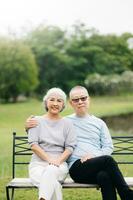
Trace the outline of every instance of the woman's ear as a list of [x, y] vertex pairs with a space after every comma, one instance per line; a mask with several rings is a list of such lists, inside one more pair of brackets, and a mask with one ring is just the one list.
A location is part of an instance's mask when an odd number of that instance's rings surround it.
[[64, 110], [65, 106], [65, 104], [63, 104], [62, 109], [59, 111], [62, 112]]
[[47, 102], [45, 99], [44, 103], [44, 107], [46, 111], [48, 111]]

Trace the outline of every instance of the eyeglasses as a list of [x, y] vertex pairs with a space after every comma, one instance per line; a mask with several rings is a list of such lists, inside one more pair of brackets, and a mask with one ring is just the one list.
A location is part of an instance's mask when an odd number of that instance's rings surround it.
[[82, 97], [73, 99], [71, 100], [75, 103], [77, 103], [81, 100], [83, 102], [87, 100], [88, 96], [86, 96]]

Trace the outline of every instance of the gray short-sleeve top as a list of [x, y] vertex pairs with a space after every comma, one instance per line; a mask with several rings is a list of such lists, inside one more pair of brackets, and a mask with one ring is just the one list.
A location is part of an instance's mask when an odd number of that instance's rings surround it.
[[[71, 123], [70, 119], [65, 118], [65, 117], [58, 120], [51, 120], [42, 116], [36, 116], [37, 122], [38, 120], [38, 124], [36, 127], [29, 129], [28, 134], [28, 141], [30, 145], [34, 144], [38, 144], [46, 153], [56, 155], [60, 155], [65, 149], [69, 149], [72, 153], [76, 145], [76, 135], [73, 126], [72, 121]], [[39, 161], [41, 160], [37, 155], [33, 153], [32, 157], [32, 161]]]

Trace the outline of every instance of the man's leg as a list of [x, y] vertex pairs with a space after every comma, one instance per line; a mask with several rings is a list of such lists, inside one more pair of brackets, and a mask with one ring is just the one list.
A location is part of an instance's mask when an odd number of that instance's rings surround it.
[[101, 167], [98, 165], [102, 165], [99, 163], [101, 162], [97, 163], [97, 160], [99, 160], [99, 156], [98, 158], [90, 159], [92, 160], [88, 160], [82, 164], [80, 160], [77, 160], [72, 166], [69, 171], [70, 175], [75, 182], [85, 183], [92, 184], [99, 184], [99, 186], [100, 186], [103, 199], [104, 200], [116, 200], [116, 192], [114, 187], [109, 176], [108, 175], [105, 171], [101, 170]]
[[[107, 173], [110, 179], [110, 182], [112, 182], [113, 186], [117, 188], [119, 194], [122, 200], [129, 200], [133, 199], [132, 195], [132, 191], [130, 190], [123, 177], [123, 176], [120, 171], [117, 164], [111, 156], [102, 156], [98, 157], [90, 159], [83, 163], [80, 162], [80, 160], [76, 161], [72, 166], [70, 169], [70, 174], [73, 179], [78, 182], [89, 183], [97, 183], [97, 178], [96, 178], [99, 172], [104, 171]], [[113, 197], [112, 198], [113, 200]]]
[[104, 165], [104, 169], [110, 176], [112, 180], [115, 187], [116, 187], [119, 194], [121, 198], [121, 200], [132, 200], [133, 198], [133, 192], [129, 187], [125, 181], [123, 176], [120, 170], [116, 161], [110, 156], [103, 156], [105, 159]]
[[114, 186], [107, 172], [103, 171], [100, 171], [97, 175], [97, 182], [101, 189], [102, 196], [103, 200], [110, 200], [114, 199], [112, 200], [117, 200], [116, 191]]

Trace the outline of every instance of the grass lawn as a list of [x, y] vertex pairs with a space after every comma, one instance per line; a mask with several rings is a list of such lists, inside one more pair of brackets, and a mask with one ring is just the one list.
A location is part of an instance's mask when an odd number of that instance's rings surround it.
[[[43, 107], [41, 102], [37, 100], [30, 99], [26, 102], [23, 102], [15, 104], [0, 104], [0, 160], [0, 200], [6, 200], [5, 193], [5, 186], [8, 181], [11, 177], [11, 162], [12, 142], [12, 132], [15, 131], [20, 135], [25, 134], [24, 129], [24, 124], [27, 117], [32, 114], [39, 115], [43, 114]], [[90, 112], [97, 116], [116, 115], [122, 113], [126, 113], [133, 112], [133, 95], [127, 95], [129, 96], [101, 97], [92, 97], [91, 104]], [[98, 190], [92, 189], [87, 190], [87, 189], [82, 190], [78, 189], [73, 190], [63, 190], [64, 200], [72, 199], [73, 200], [101, 200], [100, 195]], [[20, 190], [16, 195], [15, 200], [37, 200], [37, 191]], [[127, 165], [126, 170], [123, 166], [123, 172], [127, 175], [131, 175], [133, 166], [130, 170]], [[69, 105], [62, 114], [65, 115], [72, 113], [72, 110]]]

